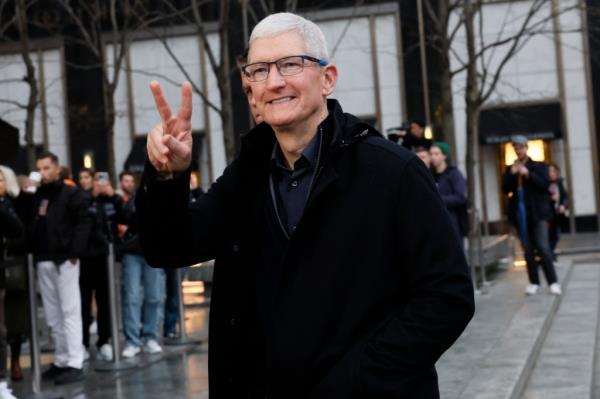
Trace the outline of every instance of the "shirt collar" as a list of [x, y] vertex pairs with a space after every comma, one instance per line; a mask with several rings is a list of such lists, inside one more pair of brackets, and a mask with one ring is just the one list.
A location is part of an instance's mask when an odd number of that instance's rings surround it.
[[[295, 162], [294, 169], [298, 169], [298, 167], [307, 166], [313, 168], [317, 167], [319, 149], [321, 144], [322, 127], [319, 127], [316, 133], [304, 150], [300, 158]], [[271, 154], [271, 158], [273, 165], [283, 169], [288, 170], [287, 163], [278, 142], [276, 140]]]

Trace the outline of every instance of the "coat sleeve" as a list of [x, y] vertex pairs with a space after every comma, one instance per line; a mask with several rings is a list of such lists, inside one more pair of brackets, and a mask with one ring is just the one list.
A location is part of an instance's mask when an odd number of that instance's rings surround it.
[[451, 346], [464, 330], [474, 313], [474, 293], [462, 247], [453, 229], [451, 222], [428, 171], [418, 159], [414, 158], [408, 162], [401, 176], [399, 205], [397, 211], [399, 257], [398, 262], [406, 265], [406, 281], [399, 295], [405, 299], [392, 309], [386, 323], [370, 338], [361, 357], [359, 373], [362, 389], [375, 397], [392, 397], [387, 395], [401, 392], [410, 393], [420, 378], [431, 373], [434, 365], [441, 355]]
[[71, 246], [71, 255], [78, 258], [84, 255], [87, 247], [92, 226], [92, 221], [88, 213], [90, 198], [86, 193], [79, 189], [77, 189], [71, 196], [68, 205], [68, 209], [74, 222], [74, 234]]
[[544, 164], [539, 164], [529, 168], [529, 175], [528, 179], [532, 184], [536, 190], [541, 191], [547, 191], [550, 184], [549, 174], [548, 171], [548, 167]]
[[160, 181], [153, 166], [147, 161], [141, 185], [136, 196], [136, 214], [141, 245], [144, 256], [149, 264], [156, 267], [180, 267], [187, 266], [215, 258], [225, 222], [228, 203], [232, 197], [234, 174], [238, 162], [234, 161], [225, 171], [223, 175], [214, 183], [208, 192], [191, 205], [189, 203], [189, 182], [190, 170], [170, 180]]
[[24, 232], [23, 225], [20, 220], [16, 214], [11, 208], [0, 205], [0, 238], [5, 237], [11, 239], [15, 239], [21, 236]]
[[441, 195], [442, 199], [444, 203], [449, 209], [453, 209], [465, 206], [467, 202], [466, 195], [466, 182], [464, 178], [460, 172], [456, 169], [452, 174], [451, 182], [453, 191], [453, 193]]

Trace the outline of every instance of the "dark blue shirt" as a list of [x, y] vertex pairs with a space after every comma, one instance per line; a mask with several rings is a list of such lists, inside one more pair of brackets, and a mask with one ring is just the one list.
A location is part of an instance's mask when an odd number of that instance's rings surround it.
[[322, 145], [322, 131], [320, 127], [318, 131], [306, 147], [301, 156], [294, 164], [293, 170], [288, 168], [286, 160], [277, 141], [273, 149], [271, 164], [272, 189], [275, 198], [277, 215], [288, 236], [292, 234], [301, 218], [310, 192], [310, 188], [313, 183]]

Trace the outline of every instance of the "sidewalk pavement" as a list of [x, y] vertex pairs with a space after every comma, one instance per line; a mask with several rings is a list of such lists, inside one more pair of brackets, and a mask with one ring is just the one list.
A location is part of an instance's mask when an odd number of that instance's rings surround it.
[[[547, 315], [555, 312], [558, 305], [543, 287], [540, 294], [534, 298], [525, 298], [523, 293], [527, 280], [525, 267], [515, 267], [511, 263], [499, 268], [489, 279], [493, 281], [487, 293], [477, 297], [477, 311], [474, 319], [458, 342], [437, 363], [442, 398], [484, 398], [501, 396], [490, 396], [481, 391], [490, 375], [501, 378], [488, 383], [498, 385], [495, 389], [507, 391], [521, 383], [520, 389], [524, 388], [528, 380], [514, 370], [529, 371], [534, 366], [527, 363], [535, 349], [539, 353], [540, 338], [526, 333], [549, 328], [547, 318], [534, 316], [542, 312]], [[177, 347], [164, 347], [164, 353], [159, 355], [144, 355], [140, 357], [136, 368], [115, 373], [93, 371], [93, 361], [89, 363], [86, 382], [60, 387], [44, 383], [43, 393], [52, 397], [87, 399], [101, 399], [208, 398], [207, 342], [200, 345]], [[585, 234], [581, 235], [564, 235], [559, 246], [560, 253], [600, 252], [600, 234]], [[208, 308], [195, 305], [186, 307], [186, 330], [190, 335], [208, 339]], [[24, 369], [25, 381], [11, 384], [16, 396], [21, 399], [31, 396], [31, 378], [29, 369]], [[560, 278], [567, 280], [573, 259], [578, 259], [571, 255], [561, 255], [557, 267]], [[525, 354], [518, 359], [495, 357], [508, 350]], [[186, 304], [199, 302], [196, 297], [187, 294], [185, 300]], [[44, 363], [50, 364], [51, 356], [44, 356]], [[511, 333], [519, 339], [511, 339]]]

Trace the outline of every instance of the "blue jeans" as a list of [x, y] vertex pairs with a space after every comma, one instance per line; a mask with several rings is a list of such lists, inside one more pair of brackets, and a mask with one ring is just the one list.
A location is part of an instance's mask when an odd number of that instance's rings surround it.
[[[122, 259], [123, 271], [122, 278], [123, 282], [122, 291], [122, 311], [125, 336], [128, 344], [139, 346], [146, 340], [152, 339], [159, 340], [161, 335], [159, 331], [164, 299], [165, 277], [164, 270], [150, 267], [141, 255], [125, 254]], [[143, 289], [143, 301], [142, 298], [142, 287]]]
[[170, 333], [175, 334], [177, 329], [177, 325], [179, 321], [179, 293], [178, 291], [182, 289], [177, 278], [177, 271], [180, 271], [181, 280], [182, 282], [187, 273], [188, 267], [175, 269], [165, 269], [166, 279], [166, 296], [164, 310], [164, 318], [163, 333], [165, 337]]
[[164, 322], [163, 331], [165, 336], [176, 333], [176, 328], [178, 320], [178, 309], [179, 303], [177, 290], [179, 289], [176, 276], [177, 270], [175, 269], [165, 270], [166, 276], [166, 297], [164, 309]]

